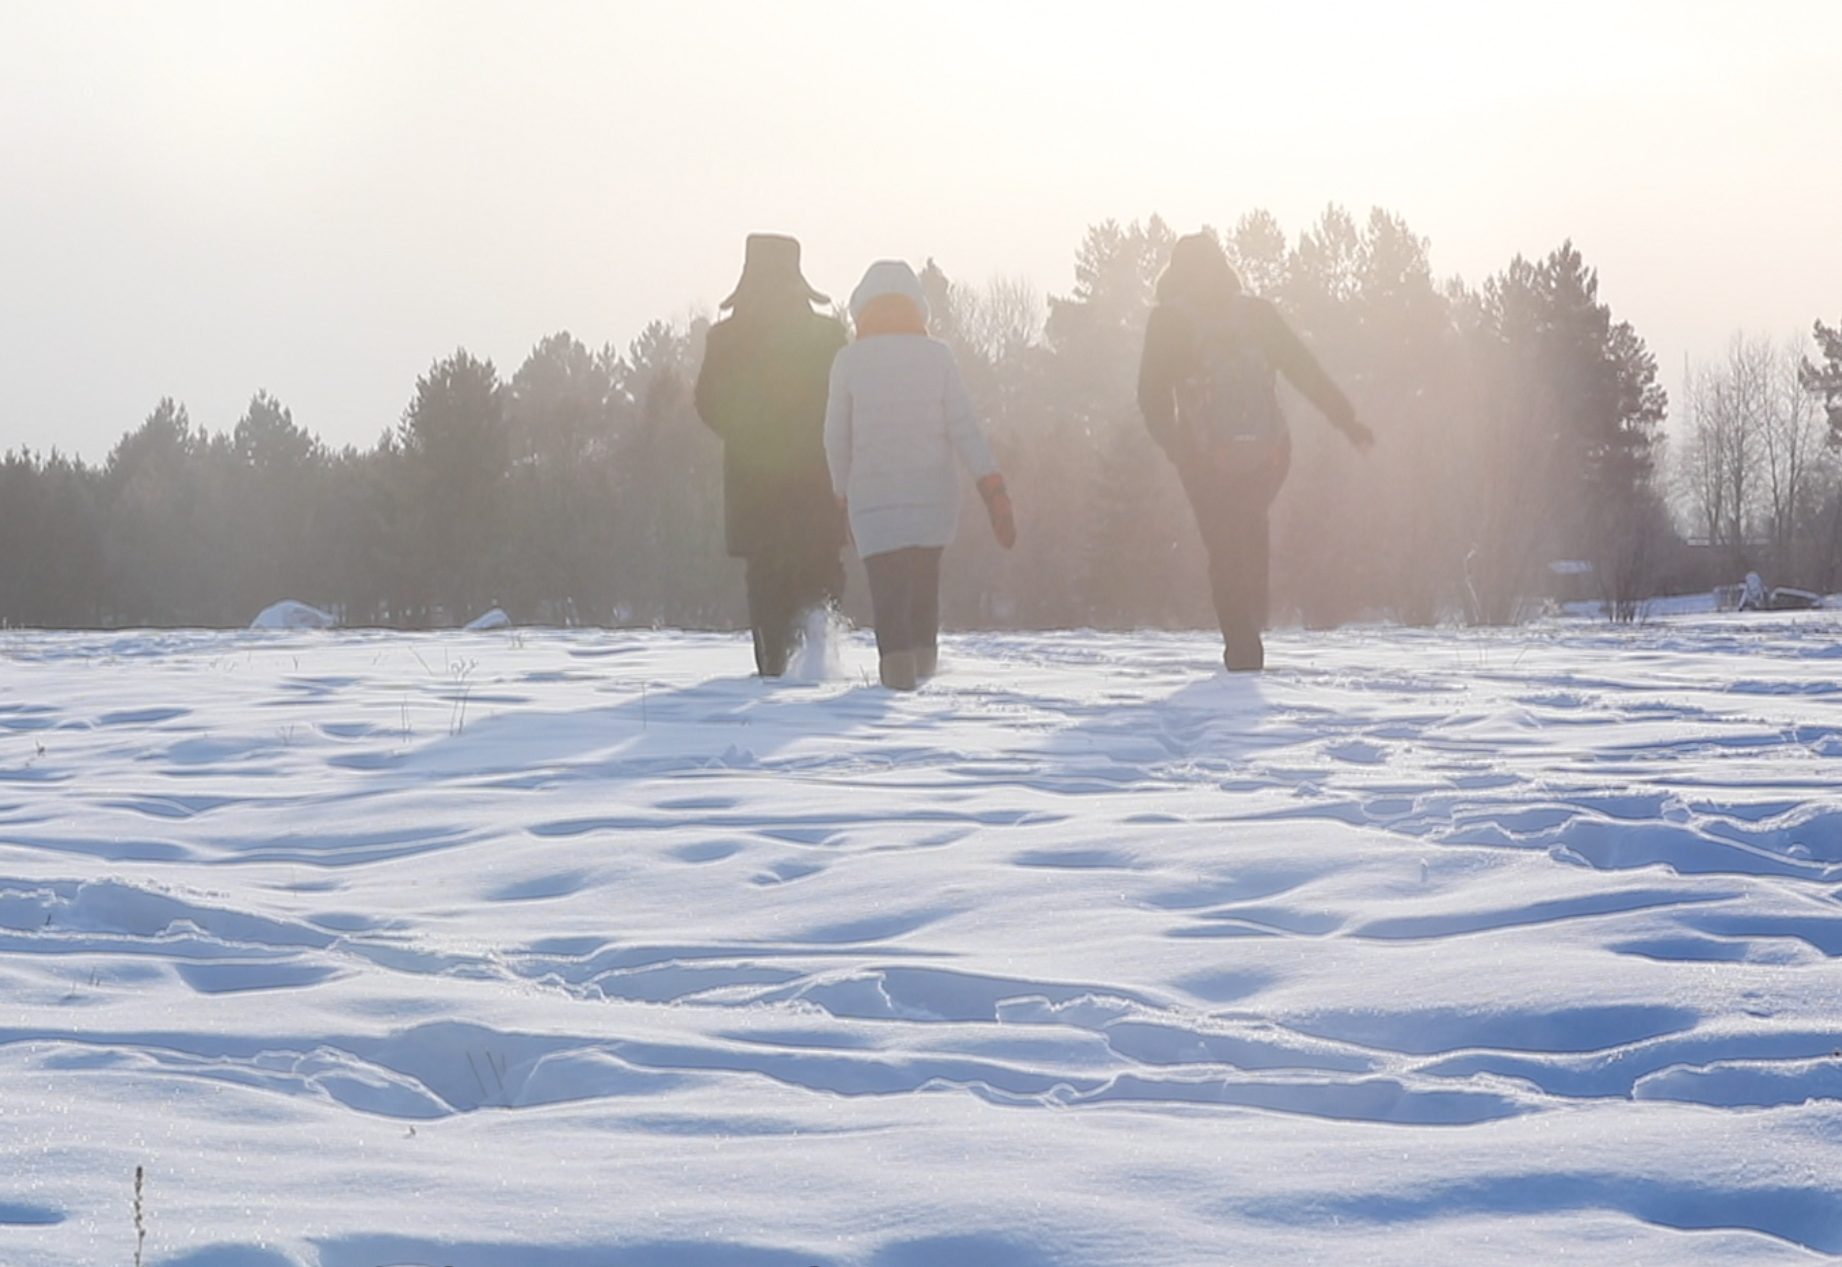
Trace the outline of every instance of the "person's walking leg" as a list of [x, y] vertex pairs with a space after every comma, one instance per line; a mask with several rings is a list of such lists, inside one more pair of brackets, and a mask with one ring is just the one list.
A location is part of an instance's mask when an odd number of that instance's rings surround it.
[[1247, 590], [1245, 544], [1243, 540], [1245, 514], [1240, 505], [1244, 493], [1219, 472], [1197, 463], [1179, 467], [1179, 473], [1207, 554], [1210, 592], [1224, 644], [1223, 663], [1229, 669], [1249, 668], [1249, 617], [1244, 607]]
[[803, 631], [809, 613], [817, 609], [835, 607], [841, 599], [845, 584], [845, 572], [841, 556], [840, 534], [837, 530], [838, 510], [828, 501], [822, 505], [808, 507], [803, 518], [789, 526], [789, 542], [794, 560], [791, 601], [796, 624]]
[[1240, 514], [1214, 557], [1220, 560], [1216, 582], [1216, 602], [1224, 639], [1224, 665], [1231, 671], [1257, 671], [1264, 667], [1264, 650], [1262, 638], [1266, 573], [1265, 507], [1259, 505], [1250, 513]]
[[912, 615], [913, 551], [895, 550], [866, 557], [863, 561], [871, 592], [876, 639], [879, 656], [879, 677], [883, 685], [898, 690], [914, 690], [916, 683]]
[[942, 549], [937, 547], [916, 549], [912, 590], [911, 623], [918, 679], [929, 679], [936, 674], [938, 666], [939, 598]]
[[1258, 477], [1233, 480], [1224, 491], [1218, 590], [1218, 604], [1224, 636], [1224, 665], [1231, 671], [1256, 671], [1264, 668], [1263, 632], [1267, 607], [1269, 529], [1267, 515], [1269, 493]]
[[769, 552], [762, 552], [748, 557], [746, 577], [749, 613], [758, 671], [762, 677], [777, 678], [785, 674], [791, 647], [793, 621], [786, 564], [783, 559]]
[[837, 605], [844, 589], [844, 568], [839, 554], [823, 545], [803, 544], [799, 555], [790, 562], [786, 575], [785, 617], [787, 657], [789, 661], [799, 651], [812, 631], [814, 613], [828, 611]]
[[1264, 669], [1263, 633], [1268, 622], [1270, 595], [1270, 509], [1288, 473], [1292, 450], [1288, 438], [1259, 470], [1249, 473], [1233, 500], [1235, 524], [1231, 532], [1240, 545], [1236, 596], [1233, 605], [1239, 616], [1235, 641], [1229, 643], [1223, 660], [1229, 669], [1255, 671]]
[[745, 582], [747, 606], [757, 673], [762, 677], [778, 676], [779, 671], [784, 671], [784, 665], [773, 672], [772, 654], [767, 635], [767, 615], [770, 599], [769, 564], [763, 556], [756, 554], [745, 558]]

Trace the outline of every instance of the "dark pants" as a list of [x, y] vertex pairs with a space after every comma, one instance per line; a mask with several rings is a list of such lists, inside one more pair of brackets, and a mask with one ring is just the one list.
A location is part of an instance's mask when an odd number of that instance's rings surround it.
[[1264, 651], [1261, 636], [1267, 617], [1269, 576], [1269, 537], [1268, 510], [1289, 469], [1290, 447], [1288, 443], [1266, 463], [1250, 471], [1225, 471], [1198, 459], [1179, 464], [1179, 473], [1209, 558], [1209, 574], [1212, 596], [1224, 642], [1224, 663], [1230, 670], [1256, 670], [1263, 667]]
[[836, 552], [805, 550], [754, 553], [746, 559], [746, 591], [757, 671], [766, 678], [783, 676], [808, 612], [837, 603], [844, 589], [844, 567]]
[[941, 547], [908, 547], [863, 558], [872, 601], [877, 648], [880, 656], [909, 651], [926, 652], [937, 649], [939, 621], [939, 594]]

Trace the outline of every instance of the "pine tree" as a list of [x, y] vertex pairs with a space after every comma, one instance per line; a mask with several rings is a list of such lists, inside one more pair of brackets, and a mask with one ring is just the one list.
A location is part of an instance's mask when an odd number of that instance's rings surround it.
[[504, 390], [490, 361], [477, 360], [463, 349], [436, 364], [421, 378], [397, 434], [407, 486], [403, 491], [414, 514], [411, 543], [415, 560], [428, 580], [424, 601], [441, 607], [440, 613], [425, 612], [425, 619], [440, 615], [448, 623], [465, 623], [495, 603], [493, 562], [500, 531], [499, 514], [510, 458], [504, 422]]
[[1800, 379], [1806, 390], [1821, 398], [1827, 413], [1832, 442], [1842, 446], [1842, 321], [1832, 328], [1819, 320], [1814, 323], [1814, 335], [1824, 359], [1820, 365], [1805, 358], [1800, 369]]

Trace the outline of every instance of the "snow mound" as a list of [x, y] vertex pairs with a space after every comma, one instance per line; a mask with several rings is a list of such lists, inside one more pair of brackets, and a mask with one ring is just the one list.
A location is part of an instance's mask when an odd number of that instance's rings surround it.
[[266, 608], [255, 618], [250, 627], [254, 629], [326, 629], [335, 627], [339, 623], [332, 614], [295, 600], [284, 600]]
[[1842, 614], [1716, 613], [1624, 624], [1546, 619], [1525, 629], [1272, 631], [1265, 674], [1224, 676], [1216, 632], [948, 634], [948, 679], [900, 697], [876, 687], [873, 633], [822, 623], [805, 647], [843, 662], [835, 679], [770, 687], [749, 676], [746, 632], [528, 628], [502, 639], [442, 631], [3, 630], [0, 893], [0, 1263], [28, 1267], [103, 1262], [131, 1235], [135, 1174], [144, 1172], [150, 1262], [301, 1267], [700, 1264], [704, 1267], [1118, 1267], [1122, 1264], [1768, 1267], [1842, 1260], [1842, 798]]
[[500, 608], [494, 607], [464, 626], [467, 631], [481, 631], [509, 627], [512, 623], [510, 616]]

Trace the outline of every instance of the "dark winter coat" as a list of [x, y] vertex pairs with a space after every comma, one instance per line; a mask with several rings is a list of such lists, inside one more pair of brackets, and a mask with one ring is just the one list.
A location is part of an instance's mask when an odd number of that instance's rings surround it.
[[710, 327], [693, 398], [700, 417], [723, 442], [726, 544], [729, 555], [742, 557], [805, 552], [838, 554], [843, 542], [843, 523], [833, 493], [822, 439], [831, 361], [847, 340], [838, 320], [815, 313], [802, 298], [785, 303], [753, 305]]
[[[1192, 465], [1199, 456], [1178, 409], [1179, 385], [1196, 370], [1201, 355], [1191, 305], [1205, 301], [1188, 298], [1159, 304], [1149, 315], [1138, 383], [1138, 401], [1146, 425], [1154, 439], [1180, 468]], [[1265, 356], [1267, 362], [1340, 429], [1347, 431], [1355, 424], [1355, 409], [1271, 303], [1244, 293], [1223, 293], [1205, 302], [1238, 305], [1237, 326]]]

